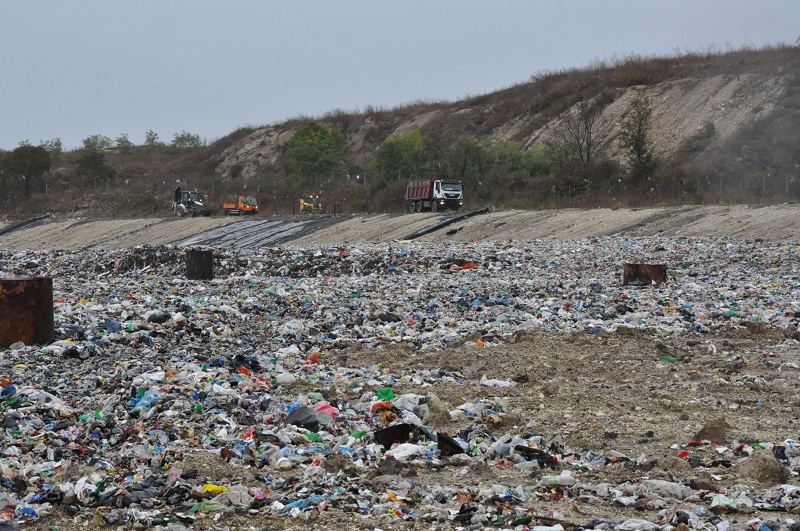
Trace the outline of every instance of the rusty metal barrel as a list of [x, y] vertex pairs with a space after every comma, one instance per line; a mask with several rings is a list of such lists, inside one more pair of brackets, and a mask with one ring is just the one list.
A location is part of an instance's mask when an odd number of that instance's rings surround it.
[[665, 265], [659, 264], [648, 264], [628, 263], [624, 264], [623, 279], [623, 285], [649, 285], [653, 283], [661, 283], [666, 281], [667, 269]]
[[26, 345], [42, 345], [50, 343], [54, 336], [54, 310], [52, 277], [0, 277], [0, 348], [5, 348], [17, 342], [22, 342]]
[[213, 278], [213, 251], [209, 250], [188, 250], [185, 252], [186, 272], [186, 278], [192, 280], [209, 280]]

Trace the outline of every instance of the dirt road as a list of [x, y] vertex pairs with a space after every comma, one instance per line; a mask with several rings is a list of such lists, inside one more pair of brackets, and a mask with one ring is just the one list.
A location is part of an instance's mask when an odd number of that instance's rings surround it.
[[[148, 245], [247, 247], [349, 243], [365, 242], [374, 243], [406, 239], [412, 234], [454, 216], [450, 213], [404, 214], [316, 217], [265, 217], [245, 220], [226, 217], [122, 219], [99, 220], [47, 218], [26, 223], [8, 222], [0, 225], [0, 249], [116, 249]], [[689, 206], [668, 208], [616, 209], [576, 209], [529, 211], [521, 210], [496, 211], [469, 217], [418, 238], [422, 242], [460, 241], [521, 241], [541, 239], [565, 240], [607, 236], [632, 237], [654, 235], [694, 237], [739, 237], [745, 239], [793, 240], [800, 232], [800, 205], [786, 204], [770, 206], [747, 205], [725, 206]]]

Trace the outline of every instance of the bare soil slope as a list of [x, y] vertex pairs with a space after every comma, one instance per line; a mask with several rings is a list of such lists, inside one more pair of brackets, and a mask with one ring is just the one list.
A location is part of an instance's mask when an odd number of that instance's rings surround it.
[[[634, 98], [641, 96], [649, 100], [653, 112], [652, 140], [660, 156], [668, 157], [678, 152], [683, 142], [710, 126], [715, 133], [709, 147], [716, 149], [749, 123], [767, 116], [780, 104], [789, 76], [785, 74], [743, 72], [735, 74], [691, 77], [647, 85], [639, 85], [617, 90], [614, 102], [604, 110], [603, 119], [606, 123], [618, 124]], [[369, 153], [377, 147], [373, 138], [384, 138], [385, 131], [401, 135], [414, 130], [426, 132], [432, 129], [462, 132], [474, 128], [476, 123], [489, 124], [481, 133], [516, 142], [530, 147], [543, 140], [561, 120], [555, 120], [543, 127], [531, 129], [531, 116], [516, 105], [503, 100], [515, 98], [511, 89], [481, 103], [468, 99], [432, 109], [428, 106], [407, 109], [378, 119], [370, 115], [357, 116], [346, 132], [348, 144], [353, 146], [355, 158], [369, 163]], [[215, 158], [218, 173], [223, 176], [254, 180], [263, 174], [264, 166], [279, 167], [282, 154], [293, 135], [296, 124], [259, 128], [221, 152]], [[613, 158], [621, 155], [619, 125], [615, 125], [605, 142]], [[323, 118], [320, 122], [337, 128], [337, 121]], [[530, 104], [529, 98], [522, 98], [526, 105]]]

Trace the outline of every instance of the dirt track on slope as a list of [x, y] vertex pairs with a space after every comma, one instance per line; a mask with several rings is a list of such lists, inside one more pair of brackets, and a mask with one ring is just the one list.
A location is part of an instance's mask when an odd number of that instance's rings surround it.
[[[405, 239], [412, 234], [454, 216], [450, 213], [422, 214], [386, 214], [353, 216], [262, 218], [244, 220], [221, 217], [179, 219], [165, 218], [96, 220], [80, 219], [74, 220], [46, 219], [20, 225], [10, 223], [0, 224], [0, 249], [81, 249], [88, 248], [115, 249], [149, 245], [261, 246], [330, 244], [363, 242], [374, 243]], [[609, 236], [634, 237], [656, 235], [680, 237], [731, 237], [778, 240], [791, 239], [800, 233], [800, 205], [755, 206], [738, 205], [734, 206], [690, 206], [671, 208], [613, 209], [520, 210], [496, 211], [472, 216], [417, 238], [419, 242], [522, 241], [545, 239], [565, 240]], [[238, 230], [252, 230], [254, 222], [263, 224], [265, 228], [244, 238], [235, 236]], [[213, 231], [212, 237], [203, 237]]]

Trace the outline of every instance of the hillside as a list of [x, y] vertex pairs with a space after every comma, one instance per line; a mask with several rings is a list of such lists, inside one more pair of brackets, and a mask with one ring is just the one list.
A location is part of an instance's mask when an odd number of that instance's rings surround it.
[[[200, 190], [214, 206], [233, 193], [255, 193], [270, 214], [294, 214], [298, 195], [318, 192], [336, 213], [402, 212], [404, 185], [410, 177], [459, 178], [464, 182], [468, 209], [491, 203], [500, 208], [627, 207], [697, 204], [782, 203], [800, 198], [800, 150], [796, 141], [800, 128], [800, 48], [788, 46], [748, 49], [660, 58], [632, 56], [584, 68], [536, 74], [527, 82], [454, 102], [416, 102], [393, 109], [366, 108], [362, 113], [333, 110], [322, 117], [300, 117], [278, 124], [243, 128], [202, 148], [174, 149], [167, 146], [141, 146], [121, 151], [112, 148], [102, 153], [107, 164], [98, 175], [81, 174], [80, 152], [62, 153], [51, 173], [34, 182], [33, 192], [28, 200], [6, 175], [6, 195], [0, 199], [6, 219], [20, 219], [47, 212], [90, 217], [163, 217], [176, 184]], [[296, 132], [311, 122], [344, 137], [346, 151], [328, 166], [321, 162], [314, 175], [290, 172], [286, 159]], [[647, 101], [650, 116], [647, 139], [656, 163], [647, 175], [631, 172], [624, 136], [625, 118], [636, 100]], [[589, 140], [597, 144], [590, 163], [551, 149], [558, 132], [563, 130], [583, 105], [598, 105], [594, 136]], [[417, 133], [420, 145], [415, 165], [378, 164], [377, 153], [388, 140], [404, 140]]]
[[[692, 77], [666, 81], [649, 86], [639, 85], [617, 90], [614, 101], [604, 111], [603, 120], [615, 124], [606, 142], [612, 156], [620, 156], [619, 121], [633, 97], [641, 93], [653, 102], [653, 136], [655, 148], [660, 155], [668, 158], [677, 155], [685, 141], [702, 132], [706, 124], [713, 123], [716, 134], [706, 149], [719, 149], [746, 125], [770, 115], [779, 105], [787, 81], [794, 74], [746, 73], [735, 75], [715, 75], [707, 78]], [[365, 153], [378, 147], [368, 141], [375, 131], [390, 130], [392, 134], [401, 134], [417, 129], [423, 130], [435, 128], [474, 131], [478, 129], [477, 124], [491, 119], [500, 123], [487, 133], [502, 139], [517, 142], [530, 147], [544, 138], [558, 119], [531, 130], [531, 116], [523, 112], [518, 116], [499, 116], [505, 101], [498, 95], [498, 100], [478, 104], [468, 100], [430, 110], [420, 109], [413, 113], [398, 113], [383, 117], [363, 116], [348, 132], [348, 141], [357, 157], [367, 157]], [[281, 156], [291, 138], [292, 126], [283, 125], [257, 129], [216, 156], [217, 171], [226, 178], [240, 177], [245, 180], [258, 180], [264, 166], [279, 167]]]

